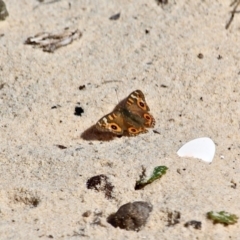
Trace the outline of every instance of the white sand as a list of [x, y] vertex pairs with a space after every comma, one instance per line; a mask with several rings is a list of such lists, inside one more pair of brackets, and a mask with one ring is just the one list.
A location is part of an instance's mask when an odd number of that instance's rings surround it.
[[[6, 1], [9, 17], [0, 24], [0, 55], [0, 84], [4, 84], [0, 92], [0, 140], [0, 239], [72, 239], [224, 239], [240, 239], [239, 223], [226, 227], [206, 219], [206, 212], [223, 210], [240, 215], [240, 167], [239, 163], [240, 145], [240, 100], [239, 96], [240, 64], [240, 15], [236, 14], [230, 28], [226, 31], [225, 26], [230, 17], [230, 1], [225, 0], [213, 1], [172, 1], [161, 8], [154, 0], [76, 1], [72, 0], [41, 4], [37, 0]], [[155, 129], [161, 134], [150, 132], [134, 138], [123, 137], [108, 141], [85, 140], [80, 137], [83, 132], [96, 123], [98, 119], [112, 110], [118, 102], [136, 89], [142, 89], [156, 121]], [[127, 231], [112, 227], [105, 219], [125, 203], [139, 200], [152, 202], [153, 210], [145, 227], [139, 232]], [[27, 38], [43, 31], [52, 32], [61, 31], [66, 27], [82, 30], [82, 38], [50, 54], [23, 44]], [[175, 153], [186, 141], [203, 136], [211, 137], [216, 144], [216, 154], [211, 165], [199, 160], [179, 158]], [[166, 165], [169, 169], [164, 177], [139, 191], [134, 190], [135, 183], [139, 176], [142, 164], [149, 171], [156, 166]], [[106, 174], [114, 186], [114, 200], [105, 199], [105, 194], [86, 189], [86, 180], [97, 174]], [[180, 224], [168, 227], [168, 212], [181, 212]], [[186, 228], [183, 224], [190, 220], [202, 221], [202, 229]], [[75, 116], [74, 111], [78, 101], [84, 110], [82, 116]], [[100, 225], [93, 225], [96, 212], [102, 212]], [[110, 22], [109, 17], [121, 11], [120, 20]], [[93, 213], [88, 217], [81, 216], [88, 209]], [[30, 206], [33, 199], [40, 201], [36, 207]], [[66, 145], [67, 149], [58, 149], [57, 144]], [[200, 52], [204, 55], [203, 60], [196, 57]], [[86, 88], [80, 91], [78, 86], [86, 84]], [[50, 107], [59, 105], [55, 110]], [[117, 100], [115, 88], [119, 94]]]

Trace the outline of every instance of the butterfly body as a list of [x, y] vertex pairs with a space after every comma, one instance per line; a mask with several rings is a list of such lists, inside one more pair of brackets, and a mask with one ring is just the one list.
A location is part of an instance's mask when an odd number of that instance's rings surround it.
[[148, 127], [154, 127], [155, 123], [155, 119], [153, 117], [149, 112], [150, 110], [145, 100], [144, 94], [140, 90], [136, 90], [128, 96], [124, 105], [115, 109], [114, 111], [106, 115], [99, 120], [96, 125], [97, 129], [101, 131], [111, 132], [117, 135], [122, 135], [126, 134], [131, 136], [135, 136], [141, 133], [146, 133]]

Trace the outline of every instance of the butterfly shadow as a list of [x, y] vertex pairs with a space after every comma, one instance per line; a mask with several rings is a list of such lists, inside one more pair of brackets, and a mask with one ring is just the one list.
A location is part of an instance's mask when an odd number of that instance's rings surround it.
[[87, 141], [110, 141], [117, 137], [115, 134], [108, 132], [102, 132], [97, 129], [95, 125], [93, 125], [87, 129], [81, 134], [81, 138]]
[[[87, 141], [110, 141], [116, 139], [114, 138], [119, 138], [123, 136], [128, 136], [127, 133], [125, 133], [122, 135], [117, 135], [110, 132], [104, 132], [97, 129], [95, 124], [93, 125], [87, 129], [81, 134], [81, 138]], [[125, 99], [121, 100], [113, 110], [114, 111], [119, 108], [123, 106], [124, 106], [125, 102], [126, 102], [127, 98], [123, 98]]]

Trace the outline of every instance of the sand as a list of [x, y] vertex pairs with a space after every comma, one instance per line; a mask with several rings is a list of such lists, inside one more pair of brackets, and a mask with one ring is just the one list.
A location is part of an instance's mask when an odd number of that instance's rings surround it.
[[[240, 62], [239, 38], [240, 15], [236, 14], [228, 29], [224, 28], [231, 17], [231, 2], [226, 0], [212, 1], [189, 0], [179, 1], [170, 0], [166, 5], [157, 5], [155, 0], [75, 1], [63, 1], [11, 0], [6, 2], [9, 15], [6, 20], [0, 22], [0, 122], [1, 126], [0, 137], [0, 239], [7, 239], [221, 239], [240, 239], [239, 223], [227, 227], [220, 224], [214, 224], [205, 217], [207, 212], [224, 210], [240, 216], [240, 167], [239, 163], [240, 145], [240, 104], [239, 100]], [[93, 127], [100, 118], [113, 110], [118, 103], [136, 89], [142, 90], [156, 122], [155, 129], [135, 137], [125, 137], [102, 140], [90, 134]], [[145, 226], [138, 232], [114, 228], [106, 219], [122, 205], [134, 201], [147, 201], [154, 206]], [[53, 53], [44, 52], [39, 48], [24, 44], [26, 39], [40, 32], [61, 32], [66, 28], [82, 31], [82, 37], [71, 44], [58, 49]], [[216, 145], [216, 154], [211, 164], [195, 159], [178, 157], [176, 152], [183, 144], [192, 139], [205, 136], [211, 138]], [[157, 166], [168, 166], [168, 171], [164, 176], [141, 190], [134, 190], [135, 184], [144, 167], [149, 173]], [[86, 184], [89, 178], [101, 174], [106, 175], [113, 186], [112, 198], [106, 198], [105, 193], [87, 189]], [[201, 221], [201, 230], [183, 226], [189, 220]], [[76, 106], [83, 109], [81, 116], [74, 114]], [[120, 12], [119, 20], [108, 20], [111, 16]], [[177, 219], [177, 224], [169, 224], [171, 215]], [[88, 210], [90, 215], [83, 216]], [[85, 89], [78, 89], [85, 84]]]

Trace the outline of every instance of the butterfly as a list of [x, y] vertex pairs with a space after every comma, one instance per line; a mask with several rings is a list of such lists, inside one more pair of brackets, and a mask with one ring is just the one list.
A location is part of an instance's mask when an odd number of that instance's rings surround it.
[[110, 113], [101, 118], [96, 124], [96, 128], [101, 131], [106, 132], [110, 132], [117, 135], [124, 135], [135, 136], [139, 134], [149, 132], [146, 128], [150, 128], [154, 127], [155, 123], [155, 119], [149, 112], [150, 110], [145, 100], [144, 95], [141, 90], [136, 90], [130, 94], [126, 99], [123, 105], [118, 107]]

